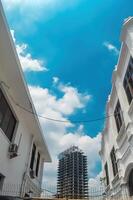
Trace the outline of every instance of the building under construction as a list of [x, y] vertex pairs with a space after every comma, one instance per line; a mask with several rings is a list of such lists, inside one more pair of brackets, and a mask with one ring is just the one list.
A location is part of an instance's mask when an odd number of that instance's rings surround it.
[[78, 148], [79, 147], [73, 146], [72, 147], [68, 149], [60, 154], [59, 155], [58, 177], [57, 185], [57, 189], [58, 197], [61, 198], [79, 199], [83, 199], [88, 197], [88, 180], [87, 161], [87, 156], [83, 154], [85, 153]]

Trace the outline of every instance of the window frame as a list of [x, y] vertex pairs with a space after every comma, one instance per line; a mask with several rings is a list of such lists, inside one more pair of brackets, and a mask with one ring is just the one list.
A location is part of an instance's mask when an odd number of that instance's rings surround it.
[[106, 176], [106, 185], [109, 186], [110, 182], [109, 176], [108, 163], [106, 162], [104, 166], [104, 168]]
[[37, 152], [37, 156], [36, 165], [35, 171], [36, 175], [37, 178], [39, 175], [40, 164], [41, 162], [40, 163], [41, 160], [41, 156], [40, 152]]
[[129, 104], [130, 105], [133, 99], [133, 58], [130, 54], [130, 58], [128, 64], [127, 69], [124, 76], [123, 82], [123, 86], [126, 94], [127, 100]]
[[[7, 94], [6, 93], [3, 87], [3, 86], [0, 85], [0, 92], [2, 95], [7, 105], [8, 110], [10, 110], [10, 111], [13, 116], [15, 120], [15, 125], [12, 132], [12, 136], [11, 139], [7, 136], [5, 131], [3, 130], [1, 126], [0, 127], [1, 133], [3, 133], [3, 134], [9, 143], [13, 143], [13, 142], [15, 138], [18, 126], [19, 121], [17, 116], [11, 104]], [[7, 113], [4, 113], [4, 118], [6, 114]], [[7, 128], [8, 130], [8, 127]]]
[[0, 191], [2, 191], [4, 185], [5, 177], [4, 175], [0, 173]]
[[114, 113], [114, 117], [117, 130], [118, 134], [119, 133], [122, 126], [124, 122], [124, 119], [122, 111], [121, 106], [119, 99], [118, 98], [115, 108]]
[[[32, 146], [30, 160], [30, 165], [29, 166], [30, 170], [34, 170], [35, 163], [36, 159], [37, 148], [35, 143], [33, 143]], [[33, 153], [33, 148], [35, 147], [34, 156]]]
[[118, 166], [115, 152], [115, 148], [113, 147], [110, 153], [110, 155], [112, 166], [112, 167], [114, 178], [117, 174], [118, 176]]

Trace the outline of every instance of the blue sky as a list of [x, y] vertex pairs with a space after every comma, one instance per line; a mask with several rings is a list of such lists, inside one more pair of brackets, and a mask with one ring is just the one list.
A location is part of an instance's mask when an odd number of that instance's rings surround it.
[[[113, 69], [117, 62], [120, 46], [120, 32], [124, 19], [133, 14], [133, 1], [129, 0], [125, 1], [125, 0], [78, 0], [49, 0], [43, 1], [39, 0], [37, 3], [29, 1], [13, 0], [3, 0], [3, 2], [10, 29], [14, 30], [15, 40], [16, 44], [19, 45], [25, 44], [23, 56], [29, 54], [33, 58], [42, 61], [42, 67], [47, 68], [47, 70], [24, 70], [26, 79], [29, 85], [35, 88], [38, 87], [47, 89], [47, 92], [58, 101], [65, 94], [66, 90], [61, 89], [61, 85], [68, 88], [72, 87], [76, 89], [80, 95], [86, 97], [83, 102], [84, 106], [80, 106], [74, 107], [72, 112], [63, 114], [62, 117], [72, 120], [89, 120], [104, 116], [106, 103], [111, 87], [111, 78]], [[100, 121], [78, 126], [69, 126], [65, 127], [65, 136], [71, 132], [71, 134], [77, 134], [77, 130], [82, 129], [82, 133], [84, 136], [88, 135], [92, 140], [96, 138], [98, 134], [102, 131], [104, 121]], [[94, 166], [91, 168], [90, 177], [94, 177], [101, 171], [100, 162], [97, 158]], [[50, 168], [48, 165], [47, 179], [55, 175], [50, 175]], [[58, 77], [55, 82], [53, 82], [53, 77]]]

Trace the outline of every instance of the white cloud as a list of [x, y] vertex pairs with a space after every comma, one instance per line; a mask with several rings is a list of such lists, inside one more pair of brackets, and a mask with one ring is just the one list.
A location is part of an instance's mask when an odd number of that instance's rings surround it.
[[105, 185], [101, 182], [102, 172], [101, 172], [94, 178], [90, 178], [89, 181], [89, 195], [93, 197], [94, 195], [95, 197], [95, 199], [99, 199], [99, 197], [105, 193]]
[[59, 100], [58, 104], [60, 112], [64, 111], [64, 114], [72, 114], [75, 110], [75, 108], [81, 109], [82, 107], [83, 109], [85, 104], [86, 106], [86, 103], [90, 100], [91, 96], [92, 95], [88, 95], [79, 93], [77, 89], [73, 87], [61, 84], [59, 86], [60, 92], [61, 90], [64, 94], [63, 98]]
[[36, 1], [32, 0], [34, 1], [30, 0], [26, 1], [28, 0], [3, 0], [2, 2], [5, 4], [7, 9], [14, 9], [14, 8], [19, 6], [24, 7], [29, 7], [30, 4], [31, 6], [35, 5], [33, 6], [37, 5], [35, 6], [42, 4], [40, 5], [46, 4], [46, 5], [50, 3], [52, 3], [55, 1], [53, 0], [47, 0], [43, 1], [45, 0], [38, 0]]
[[88, 158], [88, 166], [89, 176], [95, 176], [94, 172], [93, 171], [95, 168], [96, 164], [99, 160], [99, 153], [98, 153], [100, 149], [101, 136], [100, 132], [96, 137], [93, 137], [93, 138], [88, 135], [83, 134], [83, 135], [77, 133], [77, 132], [75, 133], [68, 133], [61, 138], [60, 141], [60, 146], [67, 148], [71, 145], [75, 145], [82, 149], [86, 154]]
[[102, 174], [102, 170], [96, 177], [92, 178], [89, 179], [89, 184], [88, 182], [89, 186], [90, 187], [95, 188], [93, 187], [98, 188], [102, 185], [104, 187], [103, 183], [101, 182]]
[[3, 3], [6, 4], [7, 8], [10, 9], [15, 9], [13, 8], [17, 7], [21, 5], [23, 7], [34, 6], [43, 5], [56, 4], [54, 3], [59, 1], [57, 0], [44, 0], [46, 1], [42, 0], [36, 0], [38, 1], [32, 0], [34, 1], [30, 0], [26, 1], [28, 0], [3, 0]]
[[53, 77], [53, 84], [55, 85], [59, 82], [59, 78], [57, 77]]
[[14, 43], [16, 42], [15, 34], [14, 30], [10, 30]]
[[[45, 89], [38, 86], [39, 87], [32, 87], [34, 86], [29, 87], [30, 89], [30, 90], [34, 96], [35, 100], [42, 100], [43, 101], [39, 103], [37, 108], [41, 114], [44, 110], [45, 108], [45, 112], [48, 110], [48, 115], [46, 116], [50, 117], [50, 113], [51, 113], [51, 116], [56, 115], [56, 117], [61, 115], [62, 116], [61, 119], [64, 116], [73, 114], [76, 109], [81, 109], [85, 107], [86, 103], [90, 100], [91, 96], [91, 95], [86, 94], [82, 94], [75, 88], [71, 86], [65, 85], [61, 83], [58, 85], [57, 86], [58, 90], [63, 94], [62, 98], [57, 99], [56, 95], [55, 97], [46, 87]], [[49, 110], [50, 108], [52, 110], [50, 111]], [[41, 99], [40, 98], [41, 96]], [[59, 118], [60, 120], [60, 117]]]
[[108, 51], [112, 52], [116, 55], [118, 55], [119, 54], [119, 50], [116, 48], [118, 47], [116, 47], [112, 44], [111, 43], [106, 41], [106, 42], [103, 43], [103, 44], [108, 50]]
[[25, 0], [2, 0], [2, 1], [5, 5], [7, 9], [14, 9], [16, 7], [26, 8], [30, 7], [32, 8], [34, 7], [39, 8], [43, 6], [53, 6], [51, 7], [55, 6], [57, 7], [61, 5], [67, 5], [65, 4], [71, 5], [75, 4], [77, 0], [72, 0], [74, 1], [68, 0], [61, 0], [63, 1], [57, 0], [36, 0], [38, 1], [34, 0], [27, 0], [29, 1]]
[[40, 121], [45, 134], [46, 141], [47, 141], [50, 152], [51, 153], [53, 162], [50, 164], [45, 164], [44, 173], [43, 184], [48, 183], [56, 186], [56, 180], [58, 160], [57, 159], [58, 154], [64, 150], [72, 145], [76, 145], [83, 150], [86, 154], [88, 158], [88, 164], [89, 176], [95, 176], [95, 168], [100, 159], [98, 154], [100, 147], [101, 135], [100, 133], [95, 137], [92, 138], [84, 133], [84, 127], [81, 123], [77, 129], [77, 131], [73, 132], [69, 132], [67, 128], [74, 126], [68, 119], [71, 114], [72, 114], [78, 109], [80, 110], [85, 108], [90, 99], [90, 95], [80, 93], [77, 88], [75, 88], [69, 85], [65, 85], [59, 82], [58, 81], [57, 88], [62, 93], [62, 97], [58, 98], [49, 89], [36, 86], [29, 86], [30, 91], [38, 113], [45, 116], [56, 119], [63, 120], [67, 120], [69, 123], [58, 123], [43, 119], [40, 118]]
[[20, 62], [24, 71], [47, 71], [47, 69], [44, 65], [44, 62], [40, 60], [33, 58], [31, 54], [27, 52], [28, 50], [28, 45], [26, 44], [20, 44], [16, 43], [16, 39], [15, 37], [14, 30], [11, 30], [12, 37], [14, 42], [16, 46], [16, 51], [17, 49], [18, 56], [20, 60]]
[[[52, 134], [56, 137], [52, 138], [54, 137], [49, 138], [48, 142], [53, 144], [49, 145], [52, 149], [52, 153], [53, 163], [51, 164], [45, 164], [44, 173], [44, 177], [43, 181], [51, 184], [56, 185], [56, 178], [58, 162], [57, 158], [58, 154], [68, 148], [72, 145], [76, 145], [77, 146], [84, 151], [87, 156], [88, 162], [88, 171], [89, 177], [95, 177], [96, 175], [94, 172], [95, 169], [97, 164], [99, 161], [100, 160], [98, 152], [99, 152], [101, 140], [101, 134], [99, 134], [95, 137], [93, 137], [93, 138], [87, 135], [81, 135], [77, 133], [71, 133], [65, 132], [65, 133], [61, 135], [56, 132], [55, 132]], [[93, 186], [97, 187], [96, 186], [100, 185], [98, 180], [93, 178], [91, 178], [90, 181], [91, 187], [93, 181]], [[95, 185], [94, 186], [94, 181], [95, 181]]]
[[20, 32], [21, 32], [22, 35], [32, 34], [36, 33], [37, 29], [37, 22], [43, 21], [43, 23], [54, 18], [57, 12], [61, 12], [64, 10], [74, 8], [72, 7], [78, 5], [81, 0], [37, 0], [2, 0], [3, 5], [6, 12], [9, 16], [15, 15], [13, 14], [17, 11], [18, 16], [19, 14], [19, 23], [14, 19], [14, 29]]

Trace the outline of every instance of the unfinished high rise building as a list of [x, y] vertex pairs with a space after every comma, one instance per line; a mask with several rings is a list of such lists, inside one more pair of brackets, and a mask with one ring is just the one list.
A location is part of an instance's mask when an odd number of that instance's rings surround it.
[[58, 196], [60, 198], [81, 199], [89, 197], [88, 196], [88, 180], [87, 161], [87, 157], [82, 150], [80, 150], [77, 146], [73, 146], [71, 147], [65, 151], [59, 154], [58, 176], [57, 186], [57, 190]]

